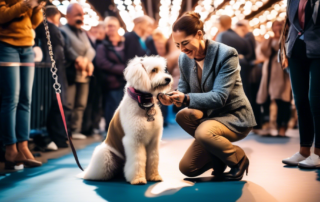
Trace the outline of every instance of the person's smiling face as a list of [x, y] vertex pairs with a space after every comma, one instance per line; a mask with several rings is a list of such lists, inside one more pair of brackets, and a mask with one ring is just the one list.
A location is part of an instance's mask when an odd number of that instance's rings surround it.
[[173, 40], [177, 47], [191, 59], [194, 59], [197, 54], [198, 53], [201, 39], [200, 38], [202, 37], [196, 37], [198, 36], [198, 32], [196, 35], [192, 35], [186, 36], [186, 34], [184, 31], [180, 31], [178, 30], [174, 32], [173, 31], [172, 36]]

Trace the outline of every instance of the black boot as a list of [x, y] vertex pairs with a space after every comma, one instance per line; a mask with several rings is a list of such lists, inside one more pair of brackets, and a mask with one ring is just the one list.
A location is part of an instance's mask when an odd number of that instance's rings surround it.
[[224, 173], [224, 176], [225, 180], [232, 181], [240, 181], [243, 177], [245, 170], [247, 175], [248, 173], [249, 161], [243, 150], [240, 147], [236, 146], [235, 146], [236, 150], [236, 155], [238, 156], [242, 156], [241, 160], [236, 165], [232, 166], [231, 165], [231, 169], [228, 173]]

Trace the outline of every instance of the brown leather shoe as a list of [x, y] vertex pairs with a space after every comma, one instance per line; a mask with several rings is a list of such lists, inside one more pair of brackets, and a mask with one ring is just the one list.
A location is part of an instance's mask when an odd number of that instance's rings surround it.
[[24, 166], [30, 168], [42, 166], [42, 162], [38, 161], [34, 159], [23, 159], [25, 160], [20, 160], [19, 162], [24, 164]]

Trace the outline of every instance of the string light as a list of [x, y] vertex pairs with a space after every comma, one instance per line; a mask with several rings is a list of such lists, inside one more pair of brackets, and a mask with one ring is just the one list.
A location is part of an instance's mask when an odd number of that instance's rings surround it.
[[[56, 6], [59, 11], [64, 15], [66, 15], [67, 9], [70, 3], [78, 3], [82, 6], [84, 13], [84, 25], [81, 27], [85, 30], [90, 30], [92, 26], [97, 26], [99, 23], [99, 17], [96, 12], [92, 9], [91, 5], [86, 2], [86, 0], [78, 0], [80, 1], [75, 0], [67, 1], [69, 0], [64, 0], [61, 2], [58, 0], [53, 0], [52, 3], [52, 4]], [[64, 25], [68, 22], [67, 21], [65, 17], [61, 17], [60, 19], [60, 23], [63, 25]]]
[[133, 19], [135, 19], [137, 17], [143, 16], [144, 14], [141, 4], [141, 0], [134, 0], [133, 2], [130, 0], [124, 0], [126, 1], [118, 0], [114, 0], [114, 2], [116, 5], [120, 15], [126, 26], [126, 28], [128, 31], [132, 31], [134, 26]]
[[[206, 20], [205, 25], [205, 30], [209, 38], [210, 37], [214, 37], [218, 31], [216, 29], [218, 22], [217, 23], [218, 18], [222, 15], [229, 15], [232, 19], [232, 25], [235, 25], [236, 22], [244, 19], [248, 16], [253, 12], [256, 11], [268, 2], [268, 0], [231, 0], [228, 2], [226, 2], [222, 8], [216, 11], [215, 15]], [[286, 15], [286, 0], [281, 0], [280, 2], [276, 3], [265, 11], [260, 13], [253, 18], [249, 21], [249, 25], [253, 30], [253, 35], [257, 36], [263, 35], [266, 39], [275, 35], [271, 33], [272, 22], [276, 20], [284, 20]], [[211, 8], [208, 4], [212, 0], [199, 0], [198, 6], [195, 7], [195, 11], [203, 15], [202, 20], [206, 19]], [[224, 0], [217, 0], [213, 2], [216, 7], [221, 4]]]
[[159, 30], [163, 33], [166, 38], [168, 38], [171, 34], [172, 30], [172, 26], [173, 24], [176, 20], [178, 18], [181, 7], [182, 0], [161, 0], [160, 3], [159, 13], [160, 19], [158, 25]]

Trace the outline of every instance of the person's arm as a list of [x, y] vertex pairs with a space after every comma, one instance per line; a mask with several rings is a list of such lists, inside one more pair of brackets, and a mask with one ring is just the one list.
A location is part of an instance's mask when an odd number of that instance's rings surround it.
[[94, 49], [91, 45], [90, 43], [90, 47], [86, 52], [86, 53], [84, 57], [86, 57], [90, 63], [91, 62], [92, 62], [96, 55], [96, 51]]
[[32, 14], [31, 18], [32, 28], [35, 29], [43, 20], [43, 14], [42, 9], [44, 5], [43, 4], [42, 2], [40, 5], [34, 8]]
[[8, 23], [9, 22], [16, 18], [17, 18], [22, 14], [28, 11], [30, 8], [26, 2], [25, 1], [21, 1], [11, 6], [8, 6], [5, 0], [0, 0], [0, 24]]
[[181, 60], [182, 56], [180, 56], [179, 59], [178, 63], [179, 63], [180, 76], [178, 86], [178, 91], [179, 91], [185, 94], [190, 92], [190, 88], [189, 84], [186, 79], [183, 73], [184, 72], [180, 70], [184, 67], [180, 66], [182, 65]]
[[107, 52], [107, 51], [104, 44], [100, 44], [97, 48], [96, 63], [98, 68], [104, 71], [117, 75], [123, 75], [123, 72], [125, 68], [125, 65], [123, 64], [116, 64], [112, 62], [106, 58]]
[[224, 106], [228, 98], [230, 93], [233, 89], [240, 70], [239, 60], [238, 55], [235, 49], [231, 49], [227, 54], [226, 58], [224, 60], [221, 64], [221, 67], [218, 74], [215, 79], [214, 83], [213, 88], [210, 92], [204, 93], [189, 93], [189, 107], [199, 109], [218, 109]]
[[262, 53], [264, 57], [269, 58], [271, 54], [271, 42], [272, 42], [271, 38], [268, 39], [263, 41], [261, 45], [261, 53]]

